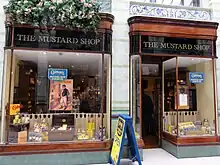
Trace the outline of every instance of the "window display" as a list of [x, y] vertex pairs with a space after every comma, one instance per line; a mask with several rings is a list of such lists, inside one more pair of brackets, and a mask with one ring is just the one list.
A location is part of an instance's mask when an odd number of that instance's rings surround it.
[[[10, 115], [10, 120], [8, 123], [8, 139], [9, 143], [36, 143], [60, 141], [95, 140], [107, 139], [109, 134], [110, 125], [107, 119], [110, 113], [110, 104], [105, 103], [109, 100], [110, 82], [110, 56], [106, 55], [96, 54], [58, 52], [26, 51], [16, 50], [13, 55], [7, 55], [8, 69], [10, 68], [10, 61], [12, 57], [12, 69], [13, 73], [11, 77], [11, 93], [5, 98], [5, 102], [10, 98], [10, 107], [14, 111]], [[10, 74], [6, 74], [6, 81], [10, 81]], [[5, 90], [10, 90], [7, 85]], [[102, 58], [104, 58], [104, 64], [102, 64]]]
[[[215, 116], [214, 99], [213, 76], [213, 70], [212, 66], [213, 64], [212, 59], [193, 58], [183, 57], [178, 57], [178, 80], [173, 89], [175, 94], [175, 108], [173, 109], [166, 106], [164, 114], [165, 115], [164, 130], [172, 134], [177, 134], [180, 136], [215, 136]], [[176, 91], [176, 85], [179, 88]], [[169, 66], [165, 64], [164, 67]], [[164, 90], [167, 91], [166, 87]], [[170, 62], [172, 63], [172, 59]], [[176, 75], [176, 73], [173, 74]]]

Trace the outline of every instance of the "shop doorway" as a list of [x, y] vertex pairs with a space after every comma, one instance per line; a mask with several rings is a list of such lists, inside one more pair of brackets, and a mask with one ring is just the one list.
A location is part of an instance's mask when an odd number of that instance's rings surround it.
[[147, 56], [149, 57], [144, 56], [146, 57], [142, 57], [142, 65], [141, 67], [142, 71], [141, 80], [142, 104], [141, 112], [142, 114], [142, 137], [144, 141], [145, 147], [146, 148], [156, 148], [160, 146], [160, 125], [161, 99], [161, 92], [162, 94], [161, 88], [162, 84], [161, 83], [162, 76], [161, 63], [161, 57], [155, 57]]

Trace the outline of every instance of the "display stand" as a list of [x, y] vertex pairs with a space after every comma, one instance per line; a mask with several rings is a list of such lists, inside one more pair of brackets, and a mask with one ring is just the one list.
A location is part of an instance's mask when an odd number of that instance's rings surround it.
[[113, 165], [120, 165], [120, 161], [122, 154], [125, 140], [125, 134], [127, 135], [128, 147], [130, 153], [130, 157], [129, 158], [132, 162], [137, 161], [139, 165], [142, 165], [139, 153], [135, 135], [132, 120], [133, 119], [129, 116], [124, 115], [120, 115], [118, 119], [118, 121], [114, 138], [114, 140], [111, 152], [110, 159], [110, 163]]

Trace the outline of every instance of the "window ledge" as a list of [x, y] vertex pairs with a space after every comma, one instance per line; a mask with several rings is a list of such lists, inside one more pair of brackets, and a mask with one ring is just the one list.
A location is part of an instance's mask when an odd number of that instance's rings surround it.
[[103, 141], [86, 141], [70, 142], [56, 143], [52, 143], [28, 144], [16, 144], [0, 145], [0, 155], [18, 155], [37, 154], [47, 154], [56, 153], [75, 152], [80, 152], [99, 151], [108, 151], [110, 150], [112, 141], [110, 140], [107, 140]]
[[165, 132], [163, 132], [163, 139], [173, 144], [173, 145], [180, 146], [194, 146], [211, 145], [220, 145], [220, 136], [205, 136], [189, 137], [178, 137]]

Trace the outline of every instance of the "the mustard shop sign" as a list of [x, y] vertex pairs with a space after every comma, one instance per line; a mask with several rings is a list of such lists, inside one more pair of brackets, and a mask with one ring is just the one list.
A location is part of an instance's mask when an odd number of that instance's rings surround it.
[[202, 44], [192, 44], [172, 43], [155, 42], [154, 41], [152, 42], [145, 42], [144, 40], [143, 45], [144, 43], [144, 48], [147, 48], [162, 49], [179, 50], [181, 51], [182, 50], [186, 51], [186, 50], [203, 51], [207, 51], [211, 49], [212, 47], [212, 45]]
[[[107, 53], [111, 51], [111, 47], [109, 46], [111, 42], [111, 34], [100, 33], [90, 32], [85, 33], [81, 31], [77, 31], [61, 29], [49, 29], [45, 30], [32, 28], [15, 27], [13, 39], [14, 39], [14, 44], [13, 46], [18, 48], [51, 49], [57, 49], [76, 50], [80, 50], [90, 52], [103, 52], [103, 51]], [[10, 32], [10, 30], [6, 29], [7, 34], [8, 38], [6, 42], [6, 46], [11, 46], [11, 40], [10, 40], [12, 32]]]
[[[165, 37], [151, 36], [139, 36], [141, 37], [141, 52], [143, 53], [152, 54], [161, 54], [190, 55], [195, 56], [193, 55], [202, 56], [207, 56], [211, 57], [215, 53], [213, 49], [214, 47], [212, 40], [203, 40], [199, 39], [183, 38]], [[133, 48], [131, 49], [131, 53], [137, 53], [137, 52], [140, 48], [138, 47], [140, 44], [135, 44], [135, 42], [134, 41], [138, 42], [140, 40], [136, 39], [135, 40], [132, 38], [133, 37], [138, 37], [133, 35], [131, 38], [132, 43], [131, 45]]]
[[95, 46], [99, 44], [100, 44], [101, 40], [100, 38], [95, 38], [97, 37], [92, 38], [88, 38], [84, 37], [81, 38], [77, 37], [66, 37], [56, 36], [40, 35], [36, 35], [38, 36], [32, 35], [18, 34], [15, 36], [17, 41], [26, 42], [30, 42], [47, 43], [65, 44], [74, 44], [87, 45], [91, 45]]

